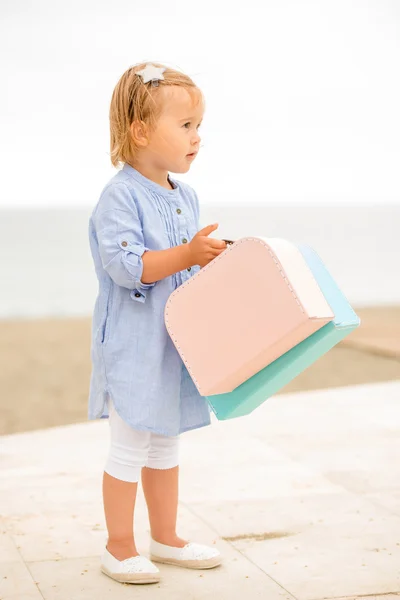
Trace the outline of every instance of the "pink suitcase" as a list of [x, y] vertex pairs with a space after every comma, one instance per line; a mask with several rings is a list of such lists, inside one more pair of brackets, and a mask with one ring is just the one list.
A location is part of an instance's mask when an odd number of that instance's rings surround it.
[[165, 306], [165, 322], [168, 332], [183, 360], [200, 394], [206, 396], [230, 392], [271, 363], [334, 319], [334, 315], [300, 250], [287, 240], [276, 238], [246, 237], [237, 241], [172, 293]]

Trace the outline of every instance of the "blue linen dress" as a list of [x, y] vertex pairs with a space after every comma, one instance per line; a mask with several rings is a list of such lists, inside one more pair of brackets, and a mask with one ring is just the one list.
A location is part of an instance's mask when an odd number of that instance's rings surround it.
[[197, 265], [152, 283], [141, 283], [143, 268], [142, 255], [147, 250], [164, 250], [190, 241], [199, 229], [199, 203], [195, 191], [186, 183], [168, 177], [175, 189], [169, 190], [147, 178], [126, 163], [111, 179], [104, 188], [89, 220], [89, 233], [90, 247], [99, 284], [99, 290], [93, 311], [91, 351], [92, 368], [88, 406], [88, 419], [107, 418], [109, 414], [108, 402], [111, 397], [117, 412], [123, 420], [135, 429], [149, 431], [163, 435], [172, 436], [210, 424], [210, 408], [205, 398], [200, 395], [168, 333], [164, 321], [164, 308], [171, 293], [201, 269]]

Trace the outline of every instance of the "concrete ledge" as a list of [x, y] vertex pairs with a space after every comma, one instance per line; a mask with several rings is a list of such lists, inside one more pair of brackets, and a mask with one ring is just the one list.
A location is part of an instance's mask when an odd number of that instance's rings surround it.
[[[274, 396], [250, 416], [226, 422], [213, 421], [213, 426], [182, 435], [179, 532], [190, 540], [219, 545], [226, 558], [223, 567], [204, 573], [160, 565], [163, 579], [159, 585], [139, 587], [117, 584], [99, 572], [99, 559], [107, 539], [101, 495], [102, 471], [108, 450], [108, 421], [102, 420], [1, 437], [0, 505], [1, 509], [0, 564], [0, 598], [27, 600], [79, 600], [159, 597], [173, 599], [222, 599], [307, 600], [373, 597], [395, 598], [400, 592], [400, 382], [386, 383]], [[149, 531], [144, 498], [140, 490], [135, 518], [138, 550], [147, 555]]]

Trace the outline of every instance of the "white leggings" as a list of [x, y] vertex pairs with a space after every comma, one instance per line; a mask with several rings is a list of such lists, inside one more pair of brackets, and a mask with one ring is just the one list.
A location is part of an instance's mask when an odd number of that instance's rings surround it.
[[146, 431], [136, 430], [122, 420], [115, 409], [113, 403], [110, 398], [109, 405], [110, 447], [108, 458], [104, 470], [113, 477], [126, 482], [139, 482], [141, 470], [144, 466], [154, 469], [171, 469], [179, 464], [179, 436], [165, 436]]

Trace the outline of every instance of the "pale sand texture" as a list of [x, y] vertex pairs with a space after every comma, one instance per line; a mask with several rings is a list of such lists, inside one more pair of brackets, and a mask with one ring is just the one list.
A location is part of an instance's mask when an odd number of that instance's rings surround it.
[[[90, 336], [91, 320], [71, 318], [25, 321], [0, 321], [0, 358], [1, 362], [0, 381], [2, 391], [0, 399], [0, 435], [87, 421], [87, 400], [90, 376]], [[355, 310], [362, 320], [362, 326], [283, 389], [282, 393], [400, 379], [400, 307], [385, 307]]]

